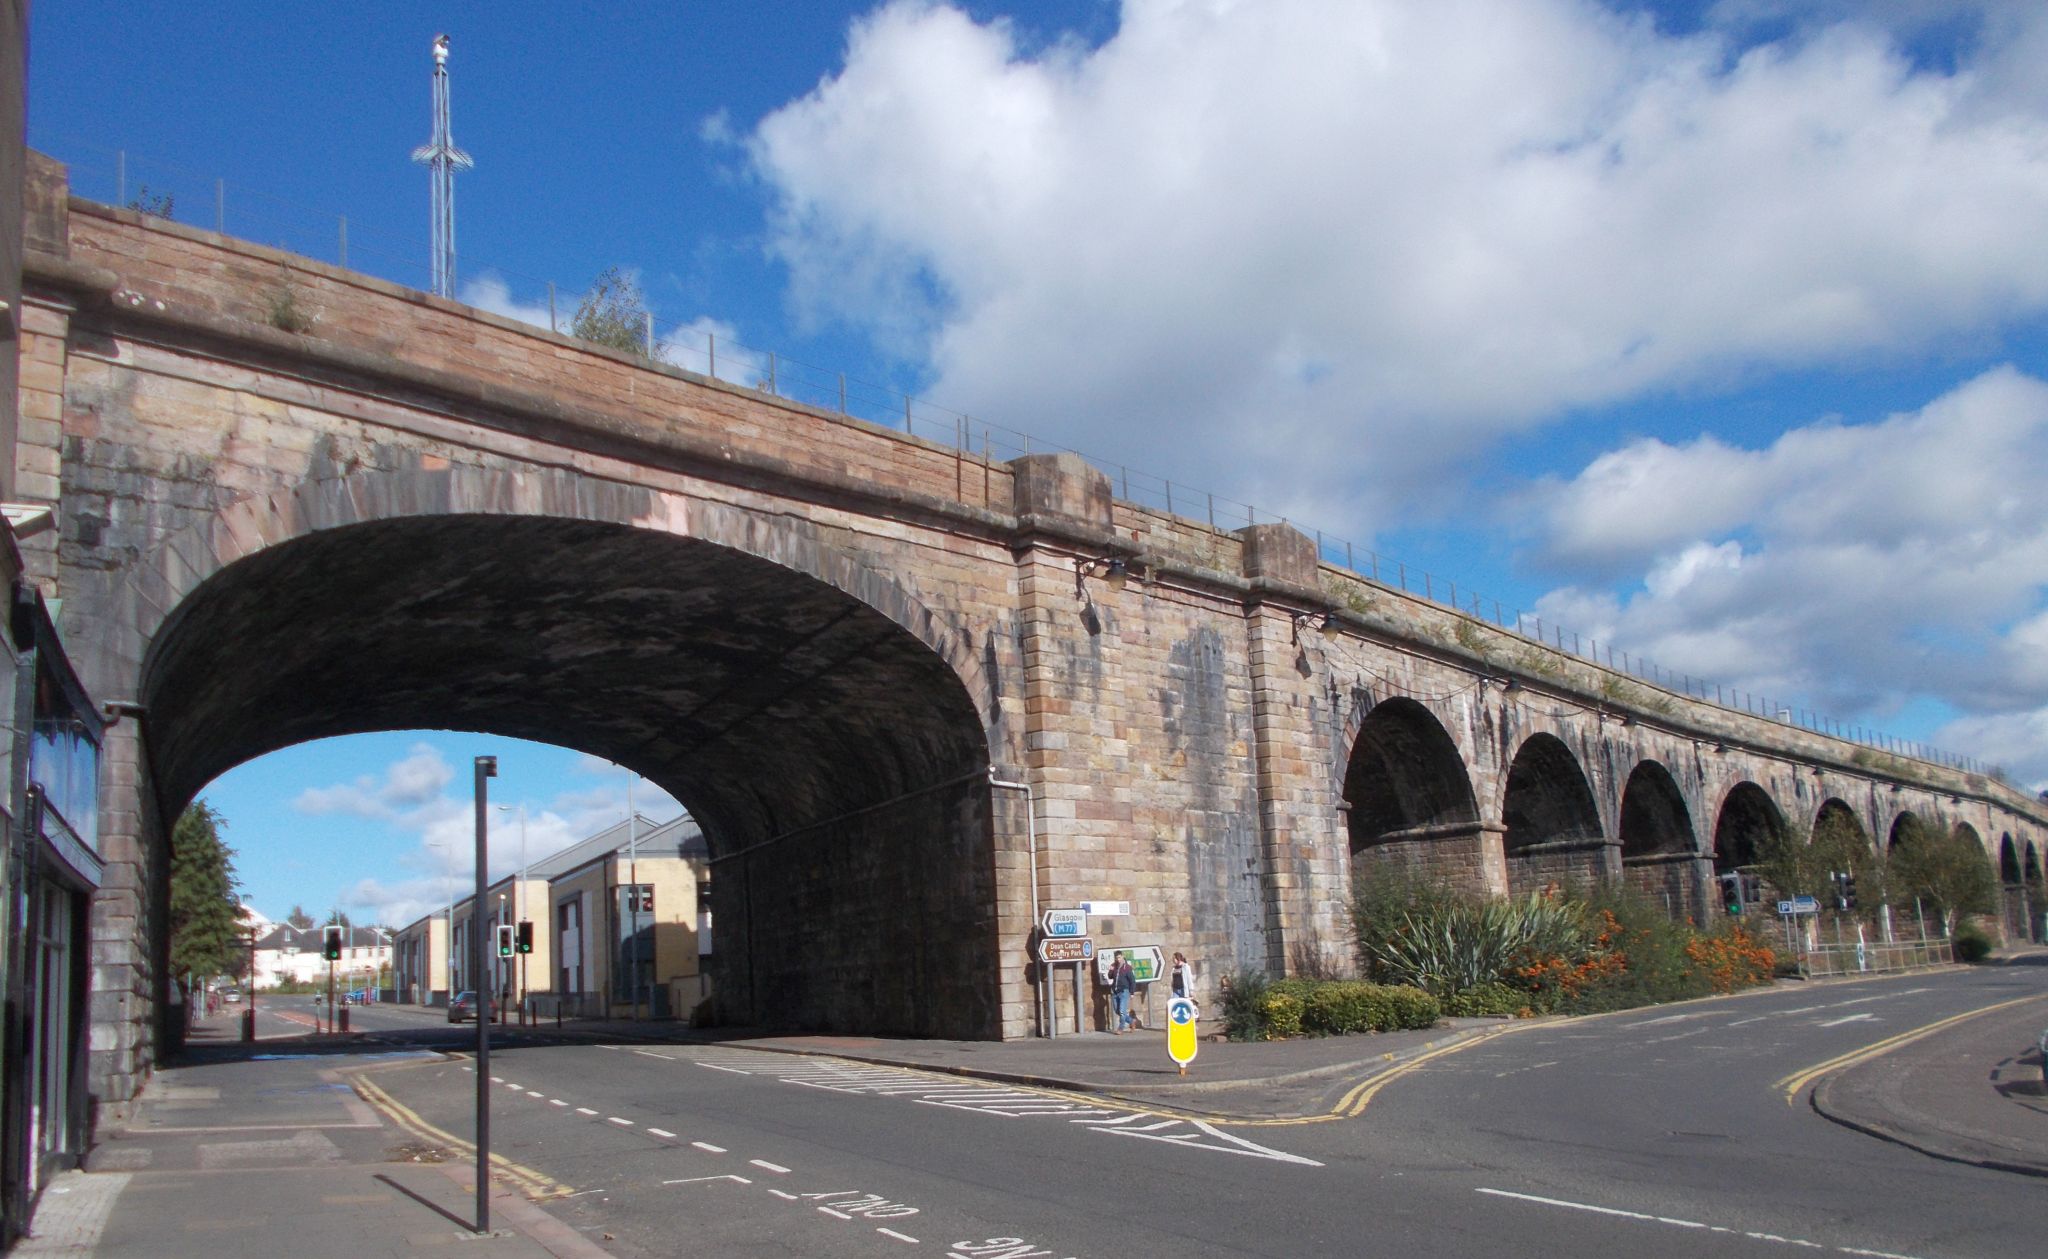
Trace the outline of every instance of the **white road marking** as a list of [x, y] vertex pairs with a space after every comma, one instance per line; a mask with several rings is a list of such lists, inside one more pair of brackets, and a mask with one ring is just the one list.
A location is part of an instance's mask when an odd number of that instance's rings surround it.
[[759, 1159], [751, 1159], [749, 1164], [780, 1174], [788, 1174], [792, 1169]]
[[843, 1220], [852, 1220], [852, 1216], [838, 1211], [826, 1206], [815, 1207], [819, 1212], [834, 1216]]
[[527, 1090], [527, 1095], [532, 1097], [539, 1098], [544, 1097], [543, 1093], [539, 1091]]
[[662, 1129], [650, 1127], [645, 1130], [651, 1134], [660, 1137], [672, 1140], [677, 1139], [676, 1134]]
[[635, 1126], [633, 1121], [623, 1118], [614, 1116], [608, 1117], [607, 1121], [613, 1124], [629, 1127]]
[[674, 1185], [712, 1181], [729, 1180], [745, 1185], [749, 1185], [753, 1183], [749, 1178], [728, 1174], [661, 1181], [662, 1185]]
[[884, 1235], [911, 1244], [918, 1244], [920, 1240], [885, 1227], [878, 1227], [876, 1231]]
[[551, 1105], [562, 1107], [567, 1107], [568, 1103], [561, 1099], [549, 1099]]
[[579, 1107], [575, 1109], [575, 1113], [588, 1116], [593, 1116], [597, 1114], [595, 1110], [588, 1108]]
[[721, 1147], [701, 1141], [694, 1141], [690, 1144], [696, 1148], [709, 1152], [722, 1154], [728, 1152], [724, 1147]]
[[1824, 1028], [1830, 1028], [1849, 1023], [1868, 1021], [1876, 1021], [1876, 1016], [1869, 1013], [1864, 1012], [1818, 1023], [1817, 1026]]
[[770, 1188], [769, 1192], [778, 1197], [791, 1201], [796, 1201], [800, 1200], [798, 1195]]
[[645, 1050], [636, 1049], [633, 1052], [641, 1056], [673, 1061], [673, 1056]]
[[[504, 1083], [503, 1078], [498, 1076], [492, 1076], [491, 1079], [493, 1083]], [[464, 1070], [473, 1072], [474, 1068], [472, 1067], [465, 1067]]]
[[1474, 1191], [1480, 1194], [1624, 1219], [1733, 1236], [1815, 1250], [1831, 1250], [1838, 1253], [1881, 1259], [1915, 1259], [1915, 1257], [1859, 1248], [1831, 1246], [1809, 1240], [1621, 1209], [1483, 1187]]
[[1621, 1025], [1627, 1029], [1656, 1026], [1693, 1019], [1703, 1015], [1696, 1013], [1680, 1013]]

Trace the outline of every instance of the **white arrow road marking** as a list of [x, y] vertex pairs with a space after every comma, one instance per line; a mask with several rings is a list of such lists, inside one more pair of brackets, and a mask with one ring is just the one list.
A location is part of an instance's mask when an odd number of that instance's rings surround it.
[[1865, 1021], [1876, 1021], [1876, 1016], [1866, 1012], [1821, 1022], [1817, 1025], [1823, 1028], [1830, 1028], [1844, 1024]]

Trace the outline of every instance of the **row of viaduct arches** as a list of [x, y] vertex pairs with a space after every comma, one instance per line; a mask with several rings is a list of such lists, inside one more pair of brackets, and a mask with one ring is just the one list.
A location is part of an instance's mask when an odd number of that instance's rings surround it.
[[1485, 892], [1517, 894], [1551, 885], [1619, 880], [1663, 902], [1673, 913], [1702, 919], [1720, 904], [1713, 880], [1756, 865], [1771, 839], [1841, 832], [1874, 857], [1889, 852], [1914, 825], [1960, 832], [1997, 863], [1998, 880], [2008, 888], [2042, 883], [2042, 841], [2028, 833], [1999, 832], [1995, 846], [1962, 813], [1963, 800], [1870, 781], [1823, 782], [1820, 771], [1771, 775], [1769, 765], [1699, 740], [1635, 736], [1635, 720], [1595, 720], [1591, 728], [1526, 728], [1515, 688], [1504, 688], [1478, 718], [1495, 727], [1499, 773], [1477, 772], [1446, 719], [1427, 702], [1399, 695], [1359, 704], [1343, 776], [1346, 825], [1352, 862], [1392, 862]]

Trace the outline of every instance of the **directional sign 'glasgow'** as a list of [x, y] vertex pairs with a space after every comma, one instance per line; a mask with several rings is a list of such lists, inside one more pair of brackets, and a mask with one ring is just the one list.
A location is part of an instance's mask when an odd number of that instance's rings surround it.
[[1079, 938], [1086, 934], [1086, 912], [1078, 908], [1058, 908], [1045, 910], [1042, 923], [1045, 935], [1052, 937], [1068, 937]]

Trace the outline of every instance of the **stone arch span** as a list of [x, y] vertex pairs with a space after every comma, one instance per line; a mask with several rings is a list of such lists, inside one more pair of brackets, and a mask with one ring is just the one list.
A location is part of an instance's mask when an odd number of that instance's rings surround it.
[[1753, 913], [1764, 897], [1774, 895], [1776, 890], [1763, 887], [1753, 870], [1762, 861], [1769, 845], [1786, 837], [1789, 826], [1777, 804], [1766, 790], [1754, 782], [1743, 781], [1733, 784], [1723, 796], [1715, 824], [1713, 855], [1714, 872], [1720, 885], [1720, 902], [1726, 906], [1741, 905], [1743, 913]]
[[1662, 761], [1640, 760], [1630, 773], [1622, 795], [1619, 824], [1620, 851], [1623, 882], [1666, 908], [1673, 916], [1703, 921], [1707, 905], [1713, 902], [1702, 886], [1706, 873], [1691, 812], [1674, 776]]
[[990, 748], [1000, 743], [1000, 708], [964, 638], [894, 579], [799, 521], [559, 472], [456, 469], [325, 482], [226, 512], [197, 538], [172, 539], [155, 571], [182, 586], [159, 625], [138, 624], [140, 696], [148, 707], [147, 766], [162, 816], [171, 817], [219, 772], [278, 747], [337, 734], [420, 727], [477, 730], [571, 746], [637, 770], [681, 799], [706, 829], [720, 916], [715, 975], [724, 1011], [737, 1020], [817, 1028], [971, 1037], [1002, 1034]]
[[1486, 872], [1498, 859], [1498, 831], [1482, 828], [1467, 765], [1449, 731], [1429, 708], [1414, 699], [1394, 696], [1372, 706], [1358, 721], [1344, 778], [1344, 797], [1352, 863], [1392, 862], [1419, 874], [1444, 878], [1470, 891], [1489, 891]]
[[1509, 765], [1501, 802], [1509, 892], [1519, 894], [1539, 889], [1549, 884], [1590, 885], [1607, 876], [1607, 843], [1592, 790], [1579, 761], [1563, 741], [1553, 734], [1538, 732], [1524, 740]]

